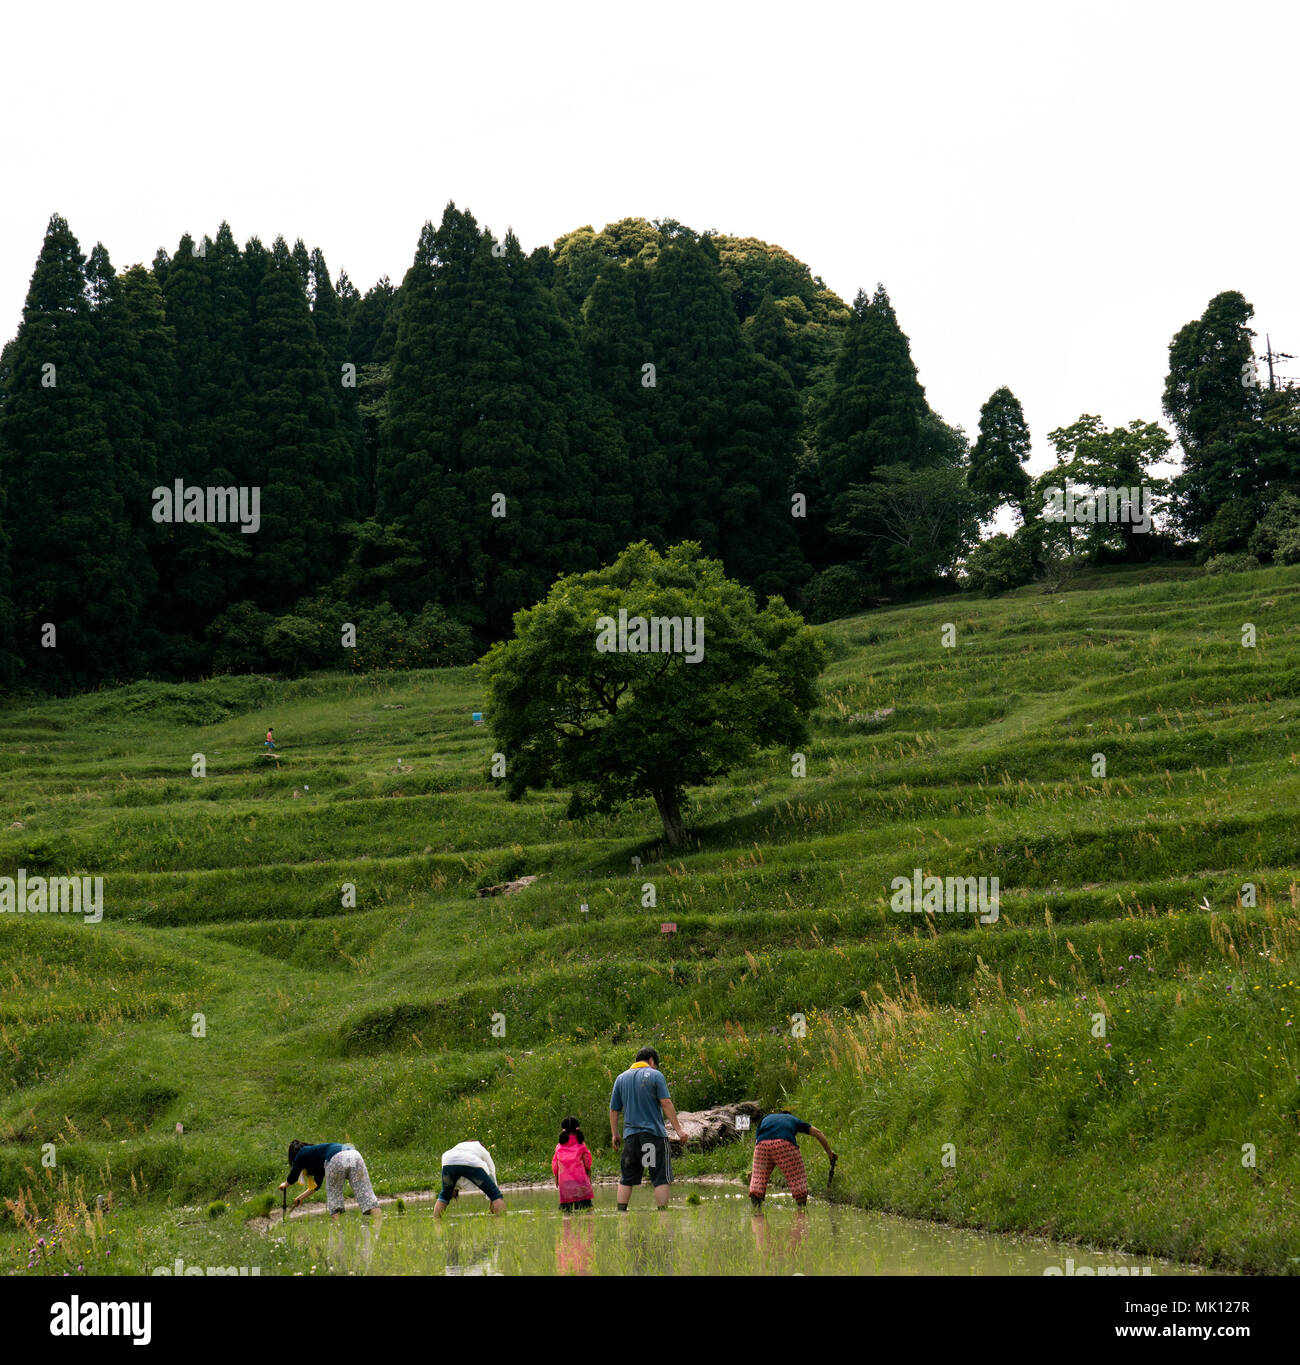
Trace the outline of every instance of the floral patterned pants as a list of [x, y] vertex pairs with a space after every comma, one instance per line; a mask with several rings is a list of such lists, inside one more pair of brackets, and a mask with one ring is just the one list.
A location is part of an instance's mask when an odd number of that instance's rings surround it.
[[779, 1168], [784, 1176], [791, 1195], [797, 1199], [806, 1197], [808, 1193], [808, 1180], [800, 1151], [796, 1145], [788, 1141], [768, 1139], [757, 1143], [754, 1152], [749, 1189], [750, 1195], [760, 1198], [765, 1196], [770, 1175], [774, 1167]]
[[360, 1152], [353, 1148], [348, 1148], [334, 1155], [325, 1165], [325, 1177], [327, 1206], [330, 1213], [342, 1212], [345, 1200], [343, 1184], [348, 1183], [361, 1211], [366, 1212], [378, 1206], [379, 1202], [374, 1194], [366, 1166]]

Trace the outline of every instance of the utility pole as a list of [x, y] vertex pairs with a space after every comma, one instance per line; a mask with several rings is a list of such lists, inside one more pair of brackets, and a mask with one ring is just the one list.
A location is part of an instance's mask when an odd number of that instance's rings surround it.
[[1271, 339], [1266, 332], [1266, 358], [1269, 374], [1269, 392], [1275, 391], [1277, 386], [1275, 379], [1274, 362], [1296, 358], [1288, 353], [1273, 352], [1271, 346]]

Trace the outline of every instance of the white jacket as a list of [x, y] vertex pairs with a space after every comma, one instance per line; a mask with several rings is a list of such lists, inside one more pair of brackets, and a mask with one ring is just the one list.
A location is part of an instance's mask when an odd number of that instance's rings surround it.
[[460, 1143], [443, 1153], [441, 1159], [441, 1166], [469, 1166], [485, 1170], [495, 1183], [497, 1179], [495, 1165], [489, 1152], [478, 1141], [468, 1141]]

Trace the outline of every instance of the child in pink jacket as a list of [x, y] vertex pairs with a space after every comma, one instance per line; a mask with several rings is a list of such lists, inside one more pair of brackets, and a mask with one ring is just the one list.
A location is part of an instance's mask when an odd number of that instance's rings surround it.
[[593, 1190], [589, 1174], [592, 1166], [592, 1154], [586, 1143], [577, 1117], [569, 1116], [562, 1121], [559, 1140], [552, 1158], [552, 1169], [557, 1181], [561, 1211], [569, 1212], [575, 1209], [588, 1209], [592, 1208]]

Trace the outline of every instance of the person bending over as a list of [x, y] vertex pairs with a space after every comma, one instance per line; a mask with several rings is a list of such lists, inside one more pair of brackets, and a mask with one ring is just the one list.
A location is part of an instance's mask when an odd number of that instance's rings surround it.
[[810, 1134], [820, 1143], [833, 1164], [838, 1159], [822, 1131], [784, 1110], [765, 1116], [755, 1133], [756, 1141], [750, 1177], [749, 1194], [754, 1208], [760, 1207], [765, 1196], [770, 1175], [774, 1167], [780, 1169], [795, 1201], [801, 1207], [806, 1204], [809, 1189], [807, 1176], [797, 1139], [799, 1134]]

